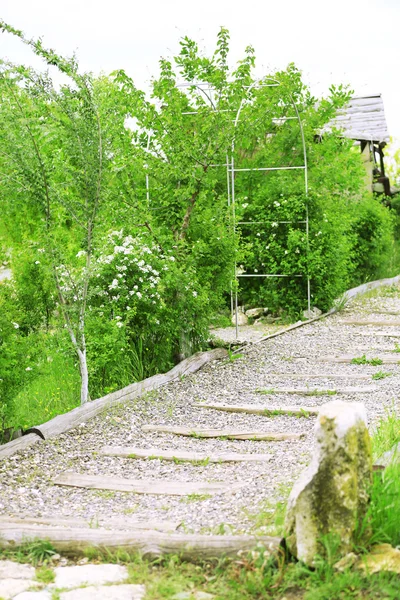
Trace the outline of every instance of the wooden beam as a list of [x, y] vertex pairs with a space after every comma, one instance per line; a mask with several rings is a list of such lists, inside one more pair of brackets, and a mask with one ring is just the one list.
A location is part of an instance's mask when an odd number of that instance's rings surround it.
[[371, 393], [377, 391], [379, 387], [371, 385], [367, 387], [361, 387], [357, 386], [352, 388], [348, 387], [342, 388], [320, 389], [300, 388], [280, 388], [260, 389], [256, 390], [257, 393], [270, 395], [281, 394], [295, 395], [316, 396], [322, 396], [326, 395], [328, 396], [340, 394], [363, 393]]
[[52, 481], [55, 485], [84, 488], [89, 489], [106, 490], [142, 494], [167, 495], [182, 496], [194, 494], [199, 495], [212, 495], [222, 493], [232, 493], [244, 487], [247, 482], [235, 483], [215, 483], [197, 482], [167, 481], [162, 479], [156, 480], [132, 480], [123, 478], [97, 475], [90, 475], [66, 472], [60, 475]]
[[162, 450], [158, 448], [152, 448], [146, 449], [134, 447], [106, 446], [99, 451], [99, 455], [114, 456], [135, 459], [157, 459], [170, 461], [204, 463], [245, 462], [262, 462], [271, 460], [273, 454], [251, 454], [229, 453], [214, 453], [210, 454], [175, 450]]
[[[218, 348], [210, 351], [197, 353], [181, 362], [165, 374], [159, 374], [146, 379], [142, 382], [134, 383], [120, 390], [93, 401], [88, 402], [84, 405], [80, 406], [65, 414], [60, 415], [41, 425], [34, 427], [40, 431], [45, 439], [53, 437], [70, 430], [96, 416], [108, 408], [122, 404], [139, 397], [152, 390], [157, 389], [172, 381], [176, 380], [183, 376], [197, 371], [208, 362], [228, 356], [227, 349]], [[0, 446], [0, 458], [7, 457], [24, 448], [39, 441], [39, 436], [31, 434], [28, 436], [24, 436], [7, 444]]]
[[195, 426], [183, 427], [185, 426], [143, 425], [142, 431], [150, 433], [167, 433], [198, 438], [221, 438], [243, 440], [266, 441], [280, 441], [299, 440], [307, 434], [280, 433], [274, 432], [244, 431], [228, 429], [205, 429]]
[[318, 414], [320, 407], [312, 406], [314, 407], [306, 406], [303, 407], [299, 406], [286, 406], [288, 407], [276, 406], [268, 407], [264, 405], [254, 405], [250, 404], [240, 405], [230, 405], [221, 403], [209, 404], [197, 403], [192, 406], [199, 408], [213, 409], [233, 413], [243, 413], [261, 415], [269, 417], [271, 416], [284, 414], [288, 415], [305, 416]]
[[43, 440], [37, 435], [35, 434], [30, 434], [21, 437], [0, 446], [0, 458], [6, 458], [12, 455], [16, 452], [24, 449]]
[[298, 374], [286, 373], [270, 373], [265, 375], [267, 380], [273, 377], [282, 378], [297, 379], [301, 380], [314, 379], [333, 379], [340, 378], [346, 379], [353, 380], [369, 380], [372, 378], [370, 376], [361, 374], [360, 375], [354, 374], [348, 374], [338, 373], [334, 374], [330, 373], [324, 373], [320, 374], [312, 373], [313, 374], [305, 373]]
[[366, 320], [354, 320], [348, 319], [350, 320], [343, 320], [338, 324], [346, 325], [365, 326], [388, 327], [400, 327], [400, 321], [388, 321]]
[[[341, 363], [354, 364], [356, 365], [357, 363], [353, 363], [353, 360], [360, 359], [360, 355], [355, 356], [353, 355], [343, 355], [341, 356], [327, 356], [323, 358], [317, 359], [321, 362]], [[397, 355], [389, 356], [373, 356], [370, 358], [366, 357], [366, 361], [376, 359], [382, 361], [378, 364], [372, 365], [370, 363], [366, 362], [364, 366], [378, 366], [381, 364], [400, 364], [400, 354], [397, 353]], [[358, 367], [359, 366], [363, 364], [364, 363], [358, 363]]]
[[122, 531], [108, 531], [96, 529], [90, 529], [46, 527], [42, 525], [17, 524], [10, 522], [0, 524], [0, 549], [13, 549], [31, 540], [48, 540], [59, 553], [75, 556], [84, 554], [87, 549], [94, 548], [101, 550], [115, 551], [119, 549], [132, 553], [138, 553], [145, 557], [154, 558], [170, 554], [179, 555], [182, 559], [192, 561], [217, 559], [223, 557], [237, 558], [239, 553], [246, 553], [258, 547], [262, 547], [266, 555], [273, 556], [281, 552], [281, 538], [265, 536], [202, 535], [198, 534], [187, 535], [179, 534], [171, 534], [149, 531], [126, 532]]
[[72, 528], [99, 528], [109, 530], [149, 530], [167, 532], [174, 532], [179, 526], [182, 521], [142, 520], [127, 518], [119, 518], [111, 517], [107, 518], [95, 516], [89, 519], [78, 518], [74, 517], [66, 517], [62, 515], [55, 517], [35, 517], [23, 515], [16, 516], [4, 515], [0, 515], [0, 530], [2, 524], [11, 522], [17, 526], [23, 526], [27, 524], [31, 524]]

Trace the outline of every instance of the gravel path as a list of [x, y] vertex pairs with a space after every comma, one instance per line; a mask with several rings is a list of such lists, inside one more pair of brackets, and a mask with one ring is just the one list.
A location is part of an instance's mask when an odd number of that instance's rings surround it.
[[[340, 313], [267, 341], [246, 346], [240, 359], [210, 363], [198, 372], [118, 409], [114, 409], [59, 437], [33, 446], [0, 462], [0, 514], [33, 516], [74, 516], [89, 519], [130, 516], [145, 519], [181, 520], [180, 532], [266, 532], [255, 517], [262, 511], [271, 513], [276, 502], [285, 500], [293, 482], [309, 461], [313, 442], [313, 418], [282, 416], [269, 417], [221, 412], [192, 407], [198, 401], [238, 404], [293, 405], [320, 405], [333, 398], [326, 396], [308, 396], [276, 394], [259, 395], [257, 388], [352, 388], [356, 386], [377, 386], [376, 392], [365, 394], [350, 393], [338, 396], [343, 400], [365, 402], [371, 429], [400, 396], [400, 372], [397, 364], [375, 366], [321, 362], [325, 358], [349, 353], [355, 356], [394, 356], [395, 342], [400, 342], [400, 327], [363, 327], [344, 324], [347, 319], [372, 319], [378, 321], [400, 321], [400, 291], [396, 287], [381, 290], [373, 296], [356, 301]], [[135, 479], [164, 479], [168, 481], [247, 483], [239, 492], [206, 497], [157, 496], [52, 486], [52, 478], [68, 471], [84, 474], [113, 476]], [[198, 466], [157, 460], [139, 460], [100, 456], [96, 453], [104, 445], [134, 446], [197, 451], [209, 454], [215, 452], [271, 453], [271, 461], [262, 463], [220, 463]], [[212, 428], [301, 433], [306, 435], [299, 441], [273, 442], [190, 438], [163, 434], [146, 434], [141, 431], [142, 424], [182, 425]], [[373, 382], [372, 375], [379, 371], [391, 372], [390, 377]], [[379, 335], [385, 332], [398, 338]], [[301, 380], [300, 375], [312, 376]]]

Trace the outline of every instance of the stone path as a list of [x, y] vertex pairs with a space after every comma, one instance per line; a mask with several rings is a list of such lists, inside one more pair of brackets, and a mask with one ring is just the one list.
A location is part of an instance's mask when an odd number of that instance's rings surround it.
[[[151, 521], [175, 523], [180, 533], [230, 534], [270, 533], [269, 518], [277, 502], [284, 502], [295, 479], [310, 460], [315, 410], [339, 391], [343, 400], [363, 402], [367, 408], [371, 431], [387, 410], [396, 405], [400, 392], [399, 354], [395, 336], [400, 336], [400, 325], [391, 326], [400, 311], [400, 294], [397, 288], [378, 291], [376, 296], [358, 300], [340, 313], [264, 342], [246, 346], [237, 357], [208, 364], [200, 371], [107, 413], [57, 438], [39, 443], [0, 462], [0, 515], [59, 520], [80, 519], [89, 524], [107, 522], [111, 517], [127, 520], [125, 528], [134, 527], [134, 520], [142, 526]], [[53, 484], [61, 475], [68, 481], [126, 480], [128, 488], [133, 483], [164, 482], [166, 492], [159, 495], [118, 491], [106, 486], [73, 487]], [[187, 483], [220, 487], [220, 493], [188, 493], [182, 497], [167, 492]], [[265, 413], [229, 412], [204, 407], [208, 404], [265, 406]], [[200, 433], [205, 430], [232, 430], [246, 434], [249, 439], [229, 439], [225, 436], [206, 438]], [[221, 454], [268, 455], [268, 460], [207, 460]], [[336, 361], [342, 354], [365, 360], [363, 365]], [[189, 434], [184, 437], [165, 432], [167, 427], [182, 428]], [[370, 364], [376, 356], [391, 357], [389, 364]], [[348, 321], [374, 321], [377, 325], [352, 325]], [[143, 451], [124, 455], [125, 447], [133, 447]], [[119, 447], [120, 453], [104, 452], [106, 446]], [[372, 377], [382, 371], [390, 375], [379, 380]], [[202, 457], [191, 461], [185, 459], [185, 453]], [[278, 433], [284, 441], [268, 441]], [[254, 432], [262, 432], [264, 439], [258, 439]], [[170, 452], [178, 454], [172, 461]]]
[[5, 600], [13, 599], [18, 600], [52, 600], [56, 593], [59, 600], [141, 600], [145, 594], [145, 586], [136, 584], [129, 584], [125, 583], [129, 578], [129, 573], [125, 566], [111, 564], [71, 566], [56, 566], [51, 570], [54, 582], [46, 584], [40, 582], [35, 568], [29, 565], [16, 563], [8, 560], [0, 561], [0, 599]]

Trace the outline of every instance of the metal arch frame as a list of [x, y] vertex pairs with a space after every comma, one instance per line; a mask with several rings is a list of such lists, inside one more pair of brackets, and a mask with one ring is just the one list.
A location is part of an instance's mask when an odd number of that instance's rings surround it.
[[[274, 167], [239, 169], [235, 169], [235, 150], [236, 132], [232, 140], [231, 149], [231, 161], [227, 160], [228, 186], [228, 206], [232, 205], [233, 230], [236, 234], [236, 224], [235, 201], [235, 172], [252, 171], [265, 171], [288, 170], [302, 169], [304, 171], [305, 203], [305, 214], [306, 236], [307, 292], [307, 300], [308, 310], [310, 313], [311, 307], [311, 289], [309, 267], [309, 222], [308, 199], [308, 171], [307, 154], [303, 127], [299, 112], [296, 104], [290, 91], [288, 96], [297, 116], [291, 119], [297, 119], [300, 131], [302, 144], [304, 165], [299, 167]], [[235, 261], [234, 274], [234, 279], [236, 283], [234, 299], [233, 301], [233, 284], [231, 284], [231, 310], [235, 315], [235, 320], [236, 338], [238, 338], [238, 277], [303, 277], [303, 275], [265, 274], [238, 274], [237, 269], [237, 264]], [[247, 87], [248, 93], [257, 87], [278, 87], [283, 84], [272, 77], [260, 78]], [[234, 127], [236, 131], [241, 112], [245, 104], [249, 102], [249, 96], [242, 98], [234, 123]], [[269, 81], [273, 83], [261, 83], [265, 81]]]
[[[309, 313], [311, 308], [311, 290], [309, 270], [309, 215], [307, 197], [308, 199], [308, 168], [306, 147], [303, 127], [297, 106], [290, 91], [288, 95], [297, 117], [289, 117], [284, 120], [296, 119], [298, 123], [302, 142], [304, 165], [299, 167], [271, 167], [248, 169], [235, 169], [234, 157], [236, 134], [232, 137], [230, 161], [227, 150], [226, 164], [209, 165], [213, 167], [227, 167], [227, 195], [228, 207], [232, 206], [233, 226], [233, 233], [236, 234], [235, 201], [235, 172], [254, 171], [296, 170], [300, 169], [304, 170], [305, 201], [305, 220], [296, 222], [306, 224], [306, 246], [307, 268], [307, 300]], [[250, 86], [244, 86], [247, 91], [247, 97], [242, 98], [234, 120], [234, 130], [236, 131], [242, 109], [249, 100], [249, 92], [257, 87], [279, 87], [283, 84], [272, 77], [268, 77], [256, 79]], [[205, 92], [215, 90], [211, 87], [204, 88], [201, 84], [195, 82], [180, 84], [176, 87], [194, 87], [206, 97], [213, 111], [217, 111], [212, 98]], [[233, 280], [231, 286], [231, 314], [235, 313], [235, 320], [236, 338], [238, 338], [238, 297], [237, 284], [235, 288], [235, 292], [233, 296]], [[305, 275], [267, 274], [248, 274], [238, 275], [237, 270], [237, 264], [235, 260], [234, 273], [236, 283], [239, 277], [302, 277]], [[150, 192], [149, 175], [146, 170], [146, 197], [148, 205], [150, 201]], [[147, 140], [146, 151], [150, 152], [151, 131], [149, 131]], [[181, 114], [197, 114], [198, 111], [188, 111]], [[279, 221], [279, 223], [289, 223], [294, 221]], [[268, 80], [272, 83], [262, 83]], [[204, 85], [211, 86], [206, 81]], [[229, 109], [220, 112], [228, 112]]]

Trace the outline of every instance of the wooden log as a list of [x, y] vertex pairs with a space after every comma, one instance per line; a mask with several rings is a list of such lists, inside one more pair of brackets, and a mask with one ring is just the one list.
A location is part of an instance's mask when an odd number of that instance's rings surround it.
[[21, 437], [0, 446], [0, 458], [6, 458], [12, 455], [16, 452], [24, 449], [41, 441], [42, 441], [38, 435], [34, 434], [30, 434]]
[[136, 459], [157, 459], [170, 461], [204, 463], [243, 462], [262, 462], [271, 460], [273, 454], [251, 454], [229, 453], [214, 453], [210, 454], [175, 450], [161, 450], [158, 448], [153, 448], [145, 449], [133, 447], [106, 446], [99, 451], [99, 455], [113, 456]]
[[340, 388], [322, 389], [298, 388], [273, 388], [264, 390], [260, 389], [256, 390], [257, 393], [270, 395], [279, 394], [297, 395], [314, 396], [321, 396], [328, 395], [328, 396], [340, 394], [365, 393], [377, 392], [378, 387], [372, 385], [367, 387]]
[[350, 320], [344, 320], [339, 323], [345, 325], [366, 326], [389, 327], [400, 327], [400, 321], [394, 321], [396, 320], [391, 321], [365, 320], [354, 320], [348, 319]]
[[31, 540], [48, 540], [59, 553], [75, 556], [84, 554], [87, 549], [94, 548], [101, 550], [114, 551], [118, 549], [133, 553], [138, 553], [145, 557], [154, 558], [170, 554], [179, 555], [182, 559], [190, 561], [209, 560], [225, 557], [237, 557], [239, 553], [249, 552], [257, 547], [262, 547], [267, 556], [273, 556], [281, 551], [281, 538], [265, 536], [202, 535], [198, 534], [186, 535], [175, 533], [171, 534], [149, 531], [125, 532], [90, 529], [46, 527], [42, 525], [18, 525], [11, 522], [0, 524], [0, 549], [13, 549]]
[[360, 365], [364, 364], [366, 366], [378, 366], [381, 364], [400, 364], [400, 354], [397, 353], [392, 356], [373, 356], [369, 358], [367, 356], [366, 360], [378, 359], [380, 362], [376, 364], [367, 363], [354, 363], [353, 361], [363, 357], [351, 355], [333, 356], [327, 356], [323, 358], [317, 359], [321, 362], [339, 363]]
[[123, 478], [98, 475], [90, 475], [74, 473], [63, 473], [53, 480], [54, 485], [84, 488], [88, 489], [107, 490], [140, 494], [165, 495], [183, 496], [192, 494], [201, 495], [212, 495], [222, 493], [232, 493], [240, 489], [246, 485], [246, 482], [236, 483], [235, 484], [198, 482], [167, 481], [162, 479], [158, 480], [132, 480]]
[[396, 338], [400, 337], [400, 333], [392, 332], [366, 331], [356, 331], [351, 333], [353, 334], [351, 335], [355, 335], [367, 337], [387, 337]]
[[0, 515], [0, 530], [3, 523], [7, 523], [11, 522], [17, 526], [23, 526], [26, 524], [32, 524], [72, 528], [96, 528], [126, 531], [133, 530], [149, 530], [167, 532], [174, 532], [179, 526], [182, 521], [141, 520], [128, 518], [123, 519], [111, 517], [106, 519], [103, 517], [94, 517], [87, 519], [72, 517], [59, 516], [55, 517], [35, 517], [23, 515], [18, 516]]
[[231, 405], [220, 403], [211, 404], [197, 403], [192, 406], [199, 408], [213, 409], [233, 413], [243, 413], [261, 415], [269, 417], [276, 415], [292, 415], [301, 416], [316, 415], [319, 411], [319, 407], [313, 406], [314, 407], [306, 406], [286, 406], [288, 407], [276, 406], [268, 407], [264, 405], [254, 405], [250, 404], [240, 405]]
[[[143, 395], [183, 376], [196, 371], [209, 362], [213, 360], [224, 358], [228, 355], [227, 349], [218, 348], [210, 351], [197, 353], [177, 365], [165, 374], [161, 374], [148, 378], [141, 382], [132, 384], [120, 390], [93, 401], [88, 402], [84, 405], [80, 406], [65, 414], [60, 415], [41, 425], [34, 427], [41, 432], [45, 439], [53, 437], [70, 430], [96, 416], [106, 409], [116, 406]], [[40, 440], [38, 436], [28, 435], [0, 447], [0, 458], [8, 456]]]
[[304, 373], [299, 374], [283, 373], [271, 373], [266, 375], [267, 380], [272, 377], [304, 380], [311, 379], [337, 379], [362, 380], [369, 380], [372, 378], [368, 375], [359, 374], [349, 374], [337, 373], [335, 374], [329, 373], [318, 374], [314, 373], [310, 374]]
[[244, 431], [228, 429], [208, 429], [198, 428], [197, 426], [185, 427], [184, 426], [144, 425], [141, 430], [145, 432], [167, 433], [198, 438], [221, 438], [243, 440], [266, 441], [281, 441], [298, 440], [306, 436], [305, 434], [281, 433], [274, 432]]

